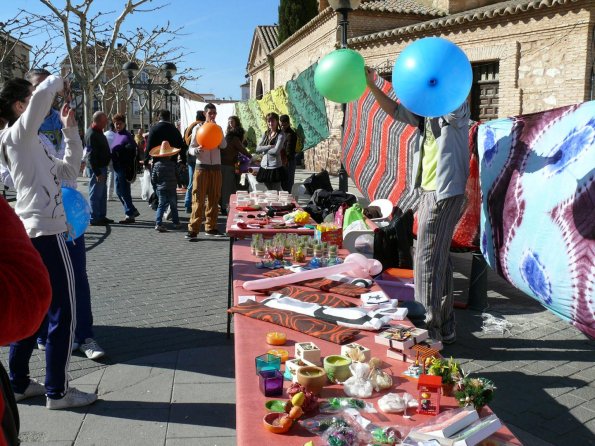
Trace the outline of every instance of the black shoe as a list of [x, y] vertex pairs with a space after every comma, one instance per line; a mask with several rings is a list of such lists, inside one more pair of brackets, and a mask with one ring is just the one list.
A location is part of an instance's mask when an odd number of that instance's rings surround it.
[[120, 224], [131, 224], [135, 223], [135, 218], [128, 216], [124, 219], [119, 221]]
[[135, 210], [132, 216], [134, 218], [138, 217], [140, 216], [140, 212], [137, 210]]
[[168, 232], [168, 229], [161, 225], [156, 225], [155, 228], [156, 231], [161, 233]]
[[106, 226], [107, 224], [104, 220], [100, 220], [96, 221], [91, 220], [89, 224], [91, 226]]
[[205, 234], [209, 236], [220, 237], [226, 236], [220, 232], [216, 229], [214, 229], [212, 230], [206, 231]]
[[198, 235], [196, 232], [188, 231], [186, 235], [185, 236], [186, 239], [190, 241], [197, 241], [198, 239]]
[[106, 224], [110, 224], [114, 223], [114, 220], [107, 218], [103, 218], [102, 221]]

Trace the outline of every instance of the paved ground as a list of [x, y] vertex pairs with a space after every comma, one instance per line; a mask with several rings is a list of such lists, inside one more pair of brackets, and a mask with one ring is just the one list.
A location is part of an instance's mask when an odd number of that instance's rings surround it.
[[[23, 445], [234, 445], [235, 398], [232, 342], [225, 339], [228, 240], [202, 237], [198, 243], [184, 242], [182, 231], [159, 234], [153, 230], [153, 214], [140, 199], [136, 201], [142, 215], [134, 226], [91, 227], [87, 234], [88, 268], [92, 291], [97, 339], [109, 354], [102, 363], [87, 360], [78, 354], [72, 358], [71, 370], [74, 385], [86, 390], [97, 389], [102, 400], [91, 407], [70, 412], [46, 411], [42, 397], [20, 405]], [[457, 309], [458, 341], [443, 352], [462, 360], [466, 369], [494, 380], [498, 388], [492, 407], [526, 445], [595, 445], [595, 343], [495, 276], [490, 274], [487, 312], [506, 319], [512, 326], [501, 335], [482, 332], [481, 312]], [[465, 301], [470, 267], [470, 255], [456, 255], [458, 300]], [[31, 362], [32, 376], [44, 376], [44, 359], [36, 352]], [[122, 216], [119, 202], [109, 202], [109, 217], [117, 219]], [[7, 349], [0, 349], [0, 356], [5, 362]], [[81, 178], [82, 191], [86, 192], [85, 181]], [[298, 179], [306, 178], [306, 173], [299, 172]]]

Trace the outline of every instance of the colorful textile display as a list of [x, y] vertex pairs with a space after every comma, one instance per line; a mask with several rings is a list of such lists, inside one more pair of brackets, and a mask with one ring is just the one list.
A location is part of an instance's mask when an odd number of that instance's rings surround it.
[[[264, 94], [261, 100], [257, 100], [257, 103], [264, 117], [270, 112], [274, 112], [280, 115], [285, 114], [291, 116], [289, 112], [287, 92], [286, 93], [285, 87], [281, 86]], [[295, 122], [290, 119], [292, 126], [295, 126]]]
[[[382, 110], [368, 88], [360, 99], [347, 105], [345, 120], [345, 130], [342, 146], [342, 161], [349, 175], [363, 195], [370, 201], [380, 198], [388, 199], [403, 210], [415, 208], [419, 194], [410, 183], [413, 152], [418, 142], [419, 133], [416, 128], [396, 121]], [[376, 83], [386, 93], [395, 98], [393, 90], [390, 83], [381, 78], [377, 78]]]
[[313, 147], [325, 139], [329, 136], [329, 131], [325, 100], [315, 86], [314, 81], [314, 72], [317, 64], [314, 64], [301, 73], [295, 80], [288, 81], [285, 87], [289, 101], [289, 113], [293, 118], [296, 127], [294, 128], [303, 141], [303, 146], [304, 150]]
[[237, 313], [252, 318], [268, 322], [298, 331], [314, 337], [338, 344], [343, 344], [352, 340], [360, 331], [343, 327], [316, 318], [287, 311], [270, 308], [261, 303], [252, 301], [248, 301], [233, 307], [228, 310], [231, 313]]
[[564, 107], [544, 112], [491, 121], [480, 125], [478, 139], [482, 199], [481, 220], [481, 250], [489, 265], [513, 285], [536, 299], [547, 308], [591, 337], [595, 336], [595, 101]]
[[239, 117], [243, 127], [246, 131], [246, 138], [248, 142], [248, 147], [255, 148], [266, 129], [266, 124], [261, 110], [256, 100], [247, 100], [249, 101], [239, 102], [235, 104], [236, 115]]

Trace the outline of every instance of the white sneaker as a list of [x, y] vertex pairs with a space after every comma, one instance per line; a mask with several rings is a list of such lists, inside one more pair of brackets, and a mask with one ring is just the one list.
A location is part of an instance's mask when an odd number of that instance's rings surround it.
[[17, 402], [33, 397], [38, 396], [45, 395], [45, 389], [44, 385], [33, 379], [30, 379], [30, 383], [23, 393], [18, 393], [14, 392], [15, 400]]
[[61, 399], [54, 399], [46, 398], [46, 408], [52, 410], [57, 410], [85, 406], [94, 403], [97, 399], [97, 395], [94, 393], [86, 393], [74, 388], [69, 388]]
[[37, 343], [38, 350], [43, 351], [47, 350], [46, 349], [46, 345], [45, 344]]
[[79, 347], [80, 351], [84, 353], [88, 358], [93, 360], [101, 358], [105, 355], [105, 351], [99, 346], [95, 340], [91, 338], [87, 338]]

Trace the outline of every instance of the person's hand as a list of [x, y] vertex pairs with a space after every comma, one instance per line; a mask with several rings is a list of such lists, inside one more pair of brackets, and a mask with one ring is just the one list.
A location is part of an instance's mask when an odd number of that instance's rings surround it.
[[60, 118], [61, 122], [64, 128], [75, 127], [76, 125], [75, 113], [73, 109], [72, 110], [67, 102], [61, 107]]
[[376, 72], [375, 70], [367, 66], [365, 66], [365, 70], [366, 76], [367, 85], [370, 87], [374, 85], [375, 85], [375, 80], [374, 82]]

